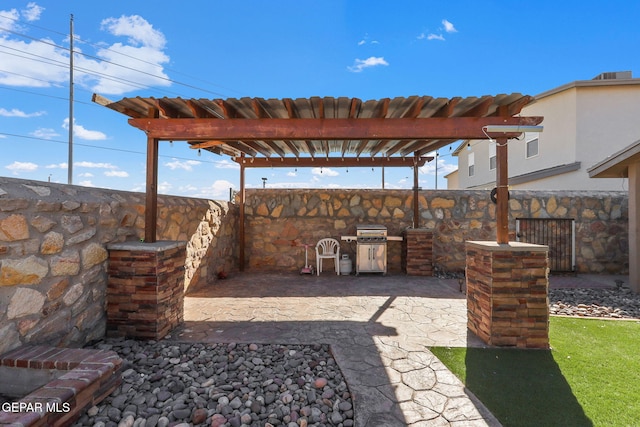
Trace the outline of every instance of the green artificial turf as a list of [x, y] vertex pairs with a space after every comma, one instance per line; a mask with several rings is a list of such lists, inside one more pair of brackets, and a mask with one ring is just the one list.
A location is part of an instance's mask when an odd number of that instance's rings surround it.
[[432, 348], [433, 353], [464, 382], [468, 389], [474, 393], [500, 421], [505, 426], [640, 426], [640, 321], [615, 321], [552, 317], [550, 321], [550, 341], [552, 350], [483, 349], [471, 348]]

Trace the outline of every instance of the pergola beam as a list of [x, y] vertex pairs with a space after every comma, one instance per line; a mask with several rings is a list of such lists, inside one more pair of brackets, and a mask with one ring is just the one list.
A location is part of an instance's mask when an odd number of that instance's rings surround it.
[[413, 167], [417, 161], [417, 166], [421, 167], [427, 162], [433, 160], [433, 157], [404, 158], [398, 157], [351, 157], [311, 158], [307, 157], [301, 158], [258, 158], [236, 157], [231, 160], [247, 168], [295, 167], [384, 167]]
[[[148, 137], [163, 140], [261, 140], [265, 141], [284, 140], [358, 140], [367, 139], [384, 140], [429, 139], [486, 139], [482, 127], [489, 125], [536, 125], [542, 122], [543, 117], [449, 117], [447, 118], [423, 118], [409, 119], [405, 118], [335, 119], [309, 119], [305, 118], [295, 119], [227, 119], [223, 120], [198, 118], [193, 119], [185, 118], [176, 119], [170, 118], [133, 118], [128, 120], [131, 125], [146, 132]], [[519, 134], [507, 134], [506, 137], [515, 137]]]

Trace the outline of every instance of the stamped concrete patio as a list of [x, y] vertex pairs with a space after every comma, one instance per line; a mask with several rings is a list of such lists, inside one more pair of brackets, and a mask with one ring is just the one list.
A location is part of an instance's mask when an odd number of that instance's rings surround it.
[[190, 294], [185, 299], [185, 323], [172, 333], [174, 339], [185, 341], [302, 344], [329, 343], [351, 390], [355, 408], [355, 425], [359, 427], [402, 426], [500, 426], [499, 422], [429, 350], [429, 346], [482, 346], [483, 342], [466, 331], [466, 300], [456, 280], [394, 275], [337, 276], [331, 273], [323, 273], [320, 277], [288, 273], [278, 274], [255, 274], [241, 273]]

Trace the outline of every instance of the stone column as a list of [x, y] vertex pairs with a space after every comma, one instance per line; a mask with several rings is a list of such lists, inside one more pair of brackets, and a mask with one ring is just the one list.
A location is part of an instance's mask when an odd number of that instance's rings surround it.
[[488, 345], [549, 349], [548, 250], [547, 246], [516, 242], [501, 244], [485, 241], [466, 241], [466, 271], [468, 328]]
[[107, 294], [107, 336], [113, 336], [160, 340], [183, 321], [184, 307], [184, 267], [186, 252], [186, 242], [166, 241], [153, 242], [155, 243], [127, 242], [108, 245], [109, 258]]
[[423, 229], [408, 229], [403, 232], [402, 270], [408, 275], [423, 276], [433, 276], [433, 230], [421, 228]]

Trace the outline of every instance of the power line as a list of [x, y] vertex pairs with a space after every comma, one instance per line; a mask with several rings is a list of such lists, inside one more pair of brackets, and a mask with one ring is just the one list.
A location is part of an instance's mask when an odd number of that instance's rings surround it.
[[[77, 143], [73, 145], [96, 149], [134, 154], [138, 154], [146, 156], [148, 154], [145, 152], [122, 149], [110, 147], [105, 147], [87, 144]], [[38, 137], [15, 134], [3, 132], [0, 132], [0, 136], [1, 135], [25, 139], [28, 139], [46, 142], [50, 142], [67, 145], [69, 141], [64, 141], [44, 138]], [[165, 155], [158, 155], [162, 157], [183, 160], [195, 160], [192, 158], [186, 158], [177, 156]], [[197, 160], [199, 162], [213, 164], [220, 163], [215, 161]]]
[[[114, 53], [161, 69], [165, 69], [173, 72], [210, 85], [238, 93], [240, 92], [205, 80], [171, 68], [158, 65], [158, 64], [115, 50], [98, 45], [82, 39], [74, 35], [73, 39], [83, 44]], [[68, 34], [32, 24], [19, 21], [20, 20], [4, 15], [0, 15], [0, 17], [18, 22], [22, 25], [26, 25], [56, 34], [64, 37], [68, 37]], [[167, 78], [164, 78], [169, 82], [216, 95], [225, 96], [224, 94], [185, 83]], [[139, 72], [143, 73], [145, 72], [132, 68], [97, 57], [81, 52], [75, 52], [75, 53], [94, 59]], [[18, 32], [0, 27], [0, 30], [4, 30], [13, 34], [30, 39], [37, 42], [41, 42], [41, 40]], [[46, 43], [59, 48], [68, 51], [69, 49], [63, 46]], [[160, 76], [153, 75], [149, 73], [145, 73], [158, 78], [163, 78]]]
[[[178, 85], [219, 96], [224, 96], [224, 94], [206, 89], [193, 85], [175, 80], [159, 75], [147, 72], [102, 58], [98, 57], [79, 51], [73, 51], [77, 55], [81, 55], [87, 58], [92, 59], [143, 74]], [[30, 36], [26, 34], [11, 30], [7, 28], [0, 27], [2, 31], [40, 43], [69, 52], [69, 48], [50, 42]], [[163, 66], [147, 61], [107, 48], [101, 48], [103, 49], [164, 70]], [[78, 38], [74, 36], [74, 39], [91, 46], [100, 49], [101, 47]], [[99, 73], [91, 70], [83, 69], [88, 74], [106, 76], [106, 74]], [[59, 62], [52, 59], [29, 53], [27, 54], [42, 58], [49, 61], [61, 63]], [[141, 83], [133, 83], [128, 81], [131, 85], [140, 87], [142, 88], [149, 86]], [[0, 45], [0, 47], [13, 50], [19, 50], [6, 46]], [[13, 55], [15, 56], [30, 59], [20, 55]]]
[[[64, 101], [69, 101], [69, 97], [63, 97], [43, 94], [25, 90], [13, 88], [13, 87], [0, 86], [0, 89], [8, 90], [38, 96], [61, 100]], [[74, 103], [87, 105], [99, 107], [97, 104], [74, 100]]]
[[[125, 85], [134, 87], [138, 89], [143, 89], [148, 88], [156, 92], [164, 94], [168, 93], [181, 96], [180, 93], [166, 89], [161, 90], [147, 84], [138, 82], [120, 77], [116, 77], [110, 74], [100, 72], [86, 68], [77, 66], [73, 68], [86, 74]], [[29, 55], [40, 59], [36, 59], [18, 54], [0, 51], [0, 53], [28, 60], [64, 68], [69, 67], [66, 63], [38, 55], [27, 53]], [[205, 91], [213, 94], [220, 95], [219, 93], [213, 92], [183, 83], [132, 68], [104, 60], [103, 62], [122, 67], [126, 69], [148, 75], [155, 78], [198, 90]], [[16, 73], [5, 71], [8, 73], [17, 75], [38, 81], [46, 82], [53, 86], [52, 82]], [[20, 50], [5, 46], [0, 44], [0, 48], [2, 48], [19, 51]], [[77, 51], [76, 54], [82, 54]], [[96, 57], [90, 57], [93, 58], [100, 59]]]

